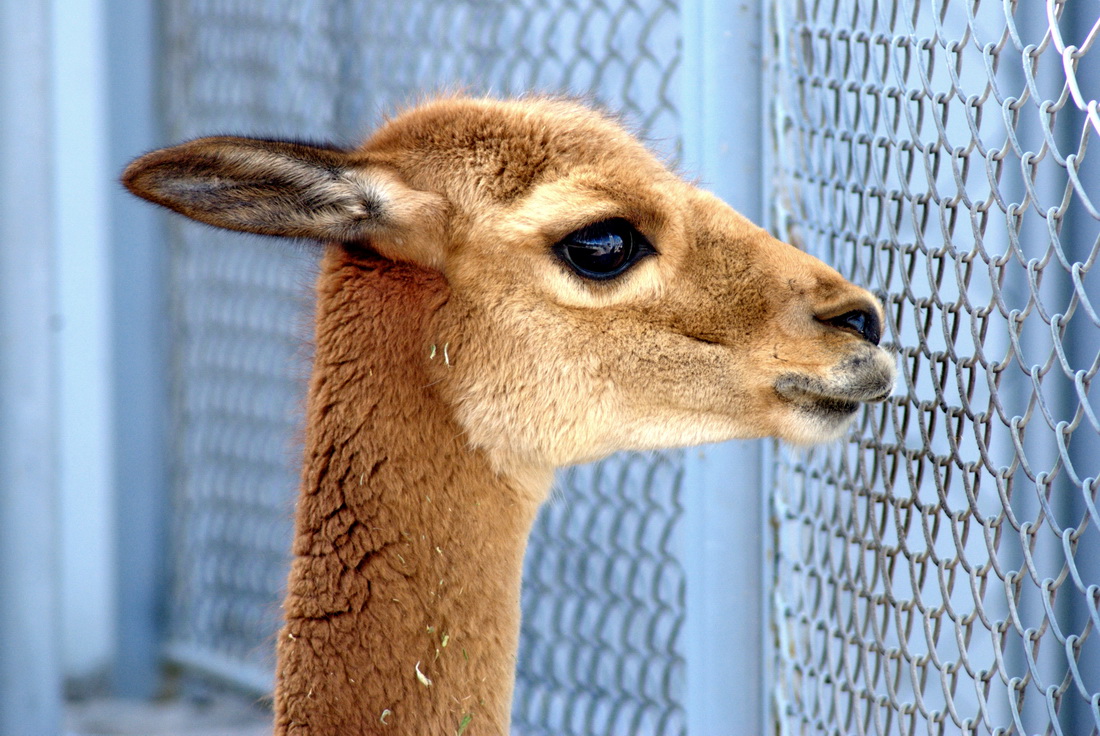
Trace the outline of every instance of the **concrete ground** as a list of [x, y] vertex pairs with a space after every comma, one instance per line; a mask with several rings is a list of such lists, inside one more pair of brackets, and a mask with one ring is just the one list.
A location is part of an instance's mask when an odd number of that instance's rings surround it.
[[220, 693], [199, 698], [183, 697], [165, 701], [148, 702], [101, 698], [93, 698], [68, 704], [66, 709], [65, 736], [270, 736], [272, 731], [270, 710], [241, 696], [229, 693]]

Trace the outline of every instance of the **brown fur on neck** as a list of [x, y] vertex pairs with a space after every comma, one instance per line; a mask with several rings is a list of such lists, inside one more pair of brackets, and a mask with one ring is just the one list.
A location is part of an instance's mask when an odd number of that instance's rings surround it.
[[317, 286], [316, 353], [309, 397], [305, 462], [283, 630], [279, 637], [276, 700], [276, 734], [453, 734], [469, 715], [467, 734], [507, 734], [511, 688], [518, 635], [520, 578], [523, 554], [537, 501], [495, 473], [482, 453], [469, 451], [461, 429], [433, 391], [431, 370], [446, 370], [452, 345], [433, 345], [437, 312], [450, 296], [446, 283], [439, 274], [373, 257], [355, 256], [333, 246], [325, 257]]

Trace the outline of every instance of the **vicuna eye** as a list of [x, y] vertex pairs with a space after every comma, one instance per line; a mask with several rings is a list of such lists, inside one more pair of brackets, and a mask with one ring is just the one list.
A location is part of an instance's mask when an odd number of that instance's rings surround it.
[[594, 280], [608, 280], [620, 275], [641, 259], [656, 252], [644, 236], [625, 219], [617, 218], [592, 224], [571, 233], [554, 246], [553, 251], [580, 276]]

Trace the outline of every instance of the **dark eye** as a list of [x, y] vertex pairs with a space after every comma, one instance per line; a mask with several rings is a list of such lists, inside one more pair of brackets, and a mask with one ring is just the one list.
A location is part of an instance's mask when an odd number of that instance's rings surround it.
[[623, 273], [639, 260], [656, 252], [643, 235], [626, 220], [617, 218], [592, 224], [571, 233], [554, 246], [554, 252], [580, 276], [595, 280], [605, 280], [613, 278]]

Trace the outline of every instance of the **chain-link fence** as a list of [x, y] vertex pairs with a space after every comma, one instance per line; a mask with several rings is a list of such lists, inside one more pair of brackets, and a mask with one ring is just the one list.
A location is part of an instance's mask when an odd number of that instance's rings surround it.
[[[866, 411], [845, 444], [811, 451], [773, 450], [771, 712], [780, 732], [808, 734], [1100, 734], [1100, 519], [1096, 511], [1100, 424], [1090, 387], [1100, 365], [1099, 291], [1088, 274], [1100, 250], [1100, 167], [1087, 163], [1100, 132], [1099, 9], [1091, 0], [771, 0], [766, 2], [772, 225], [779, 232], [878, 292], [887, 306], [887, 339], [899, 351], [900, 385], [894, 400]], [[165, 7], [164, 107], [173, 139], [220, 131], [354, 142], [386, 113], [435, 88], [510, 93], [538, 90], [590, 93], [630, 118], [673, 158], [678, 154], [679, 7], [662, 0], [409, 2], [186, 0]], [[176, 453], [171, 657], [263, 690], [270, 679], [270, 652], [287, 556], [307, 347], [310, 251], [173, 223]], [[527, 563], [515, 728], [520, 734], [683, 734], [684, 571], [680, 561], [682, 455], [624, 456], [568, 473], [537, 524]]]
[[[172, 140], [221, 132], [355, 142], [381, 118], [433, 89], [508, 94], [536, 90], [590, 95], [626, 116], [673, 158], [679, 148], [676, 92], [679, 46], [677, 6], [675, 0], [605, 0], [597, 2], [450, 0], [304, 2], [300, 0], [181, 0], [165, 4], [164, 108]], [[314, 255], [306, 249], [220, 233], [176, 220], [172, 223], [175, 363], [174, 573], [169, 654], [175, 661], [266, 691], [289, 546], [307, 348], [309, 284]], [[683, 569], [678, 559], [680, 454], [621, 457], [564, 475], [531, 540], [523, 596], [524, 617], [514, 717], [517, 734], [683, 733], [683, 662], [677, 639], [683, 617]]]
[[1100, 251], [1100, 169], [1093, 149], [1099, 142], [1100, 6], [1087, 0], [879, 0], [775, 0], [769, 10], [774, 227], [878, 292], [887, 306], [887, 340], [899, 351], [900, 386], [891, 402], [867, 410], [844, 445], [806, 452], [777, 449], [773, 505], [773, 712], [782, 734], [1100, 734], [1100, 517], [1097, 513], [1100, 436], [1096, 392], [1090, 390], [1100, 364], [1100, 286], [1091, 270]]

